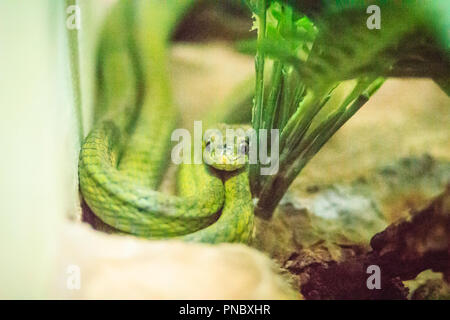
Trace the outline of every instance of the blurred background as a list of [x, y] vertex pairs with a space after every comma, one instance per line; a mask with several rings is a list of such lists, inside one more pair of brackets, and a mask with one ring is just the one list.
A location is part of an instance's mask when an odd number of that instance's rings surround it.
[[[64, 218], [77, 216], [79, 208], [77, 173], [77, 161], [80, 142], [78, 119], [70, 69], [70, 51], [66, 26], [66, 14], [67, 2], [58, 0], [18, 1], [5, 0], [0, 2], [0, 103], [1, 107], [0, 142], [1, 155], [0, 166], [0, 263], [0, 298], [32, 298], [45, 297], [48, 293], [49, 283], [55, 275], [54, 265], [58, 250], [58, 231]], [[95, 45], [99, 27], [110, 1], [86, 1], [77, 1], [83, 13], [80, 34], [81, 67], [83, 96], [83, 120], [88, 125], [92, 104]]]

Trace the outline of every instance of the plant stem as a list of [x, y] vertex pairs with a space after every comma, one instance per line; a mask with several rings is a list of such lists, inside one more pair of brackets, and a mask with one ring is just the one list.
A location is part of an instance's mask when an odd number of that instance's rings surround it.
[[280, 171], [275, 175], [267, 179], [261, 191], [257, 205], [255, 209], [256, 214], [265, 219], [270, 219], [277, 205], [293, 181], [312, 158], [336, 132], [347, 121], [365, 104], [372, 95], [384, 82], [385, 78], [378, 78], [370, 81], [367, 79], [360, 80], [352, 91], [346, 98], [339, 108], [318, 125], [309, 135], [302, 139], [298, 145], [293, 148], [288, 144], [289, 148], [282, 149], [280, 157]]
[[282, 86], [282, 74], [283, 64], [279, 61], [275, 61], [271, 81], [271, 87], [267, 101], [264, 107], [263, 122], [261, 128], [264, 129], [271, 129], [273, 128], [277, 112], [277, 110], [279, 107], [280, 98]]
[[[264, 92], [264, 76], [265, 54], [260, 48], [261, 42], [264, 40], [266, 32], [266, 0], [257, 0], [257, 14], [256, 18], [258, 23], [257, 38], [258, 47], [255, 59], [256, 80], [255, 95], [252, 119], [252, 124], [257, 134], [257, 150], [259, 150], [259, 128], [260, 130], [263, 114]], [[252, 194], [257, 194], [259, 190], [259, 164], [250, 164], [249, 169], [250, 182]]]

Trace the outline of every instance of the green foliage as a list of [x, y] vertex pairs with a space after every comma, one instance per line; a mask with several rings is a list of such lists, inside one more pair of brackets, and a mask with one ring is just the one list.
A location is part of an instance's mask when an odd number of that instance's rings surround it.
[[[384, 1], [378, 3], [382, 13], [382, 29], [368, 29], [366, 22], [368, 15], [365, 6], [348, 4], [344, 6], [321, 6], [319, 14], [314, 17], [314, 21], [297, 10], [298, 8], [309, 9], [298, 1], [267, 0], [247, 0], [248, 4], [254, 15], [255, 21], [254, 27], [258, 33], [256, 48], [256, 86], [252, 122], [254, 129], [277, 129], [281, 130], [279, 166], [278, 174], [266, 177], [259, 175], [260, 165], [250, 165], [252, 192], [258, 200], [257, 211], [261, 216], [270, 217], [277, 204], [293, 180], [308, 162], [343, 124], [360, 109], [384, 82], [384, 78], [392, 75], [401, 76], [431, 76], [448, 92], [449, 67], [448, 50], [439, 43], [441, 38], [423, 5], [413, 2], [407, 5]], [[353, 90], [336, 106], [327, 105], [336, 87], [346, 80], [354, 80]], [[272, 74], [266, 94], [264, 86], [264, 66], [269, 58], [273, 63]], [[327, 115], [320, 112], [326, 104]]]

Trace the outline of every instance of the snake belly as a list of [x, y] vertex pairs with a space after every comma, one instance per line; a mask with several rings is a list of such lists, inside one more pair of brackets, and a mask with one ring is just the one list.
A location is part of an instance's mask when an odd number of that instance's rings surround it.
[[157, 191], [169, 162], [172, 131], [176, 128], [179, 116], [171, 97], [167, 66], [167, 35], [156, 34], [155, 20], [148, 17], [153, 13], [150, 2], [142, 0], [137, 2], [119, 1], [108, 16], [101, 36], [98, 61], [98, 94], [93, 128], [82, 145], [79, 161], [79, 174], [80, 188], [84, 199], [94, 213], [105, 223], [122, 232], [146, 238], [174, 238], [189, 241], [213, 243], [224, 242], [248, 242], [251, 237], [253, 228], [253, 207], [246, 168], [230, 172], [217, 171], [206, 165], [189, 164], [181, 165], [177, 176], [178, 195], [171, 195]]

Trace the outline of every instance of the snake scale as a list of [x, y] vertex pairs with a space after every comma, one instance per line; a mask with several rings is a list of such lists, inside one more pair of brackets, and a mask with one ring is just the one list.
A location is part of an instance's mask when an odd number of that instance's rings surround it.
[[181, 10], [175, 0], [167, 1], [140, 1], [119, 1], [112, 9], [107, 18], [101, 35], [97, 65], [98, 91], [93, 128], [86, 138], [82, 146], [79, 159], [79, 177], [81, 193], [86, 202], [97, 217], [120, 232], [153, 239], [174, 238], [186, 241], [211, 243], [230, 242], [249, 242], [253, 232], [253, 207], [248, 178], [247, 165], [238, 165], [226, 157], [224, 148], [212, 149], [204, 141], [209, 157], [223, 161], [217, 165], [195, 164], [179, 164], [177, 175], [177, 195], [167, 194], [158, 190], [170, 160], [171, 134], [178, 124], [179, 114], [172, 101], [167, 68], [167, 42], [174, 22]]

